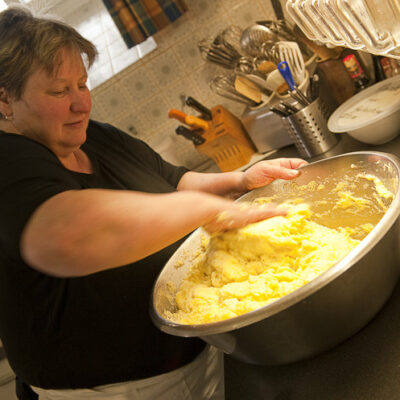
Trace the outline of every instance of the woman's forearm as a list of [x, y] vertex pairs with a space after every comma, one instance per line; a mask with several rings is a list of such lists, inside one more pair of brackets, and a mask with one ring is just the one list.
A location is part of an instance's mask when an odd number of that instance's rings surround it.
[[238, 171], [222, 173], [201, 173], [190, 171], [183, 175], [177, 187], [178, 191], [191, 190], [196, 190], [214, 194], [234, 199], [245, 193], [248, 189], [243, 185], [243, 172]]
[[190, 171], [183, 175], [177, 187], [179, 191], [190, 190], [197, 190], [231, 198], [236, 198], [250, 190], [266, 185], [277, 179], [291, 180], [300, 174], [297, 168], [307, 164], [305, 160], [294, 158], [281, 158], [279, 159], [259, 161], [244, 172], [238, 171], [219, 173], [200, 173]]

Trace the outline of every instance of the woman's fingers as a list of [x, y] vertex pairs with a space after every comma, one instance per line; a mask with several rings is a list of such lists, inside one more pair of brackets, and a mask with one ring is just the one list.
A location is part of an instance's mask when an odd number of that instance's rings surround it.
[[270, 203], [267, 205], [243, 205], [236, 204], [230, 209], [220, 213], [211, 221], [203, 227], [210, 233], [215, 233], [238, 228], [269, 218], [276, 216], [283, 216], [287, 214], [286, 210], [281, 208], [277, 208], [274, 204]]
[[254, 165], [245, 172], [243, 178], [245, 187], [249, 190], [267, 185], [276, 179], [282, 179], [289, 180], [296, 177], [301, 173], [295, 168], [298, 168], [309, 163], [301, 159], [293, 158], [281, 158], [279, 159], [261, 161]]

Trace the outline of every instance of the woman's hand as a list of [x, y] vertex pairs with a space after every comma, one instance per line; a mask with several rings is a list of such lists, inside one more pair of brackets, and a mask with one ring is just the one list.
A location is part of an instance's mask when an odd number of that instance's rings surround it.
[[249, 191], [253, 189], [267, 185], [276, 179], [282, 179], [289, 180], [297, 177], [300, 173], [297, 168], [308, 164], [306, 161], [298, 158], [277, 158], [279, 159], [267, 160], [258, 162], [243, 173], [242, 180], [242, 185], [245, 191]]
[[184, 174], [179, 183], [177, 188], [179, 191], [192, 190], [210, 193], [229, 198], [236, 198], [251, 190], [268, 184], [277, 179], [292, 179], [299, 175], [299, 171], [295, 169], [301, 166], [308, 164], [306, 161], [296, 158], [280, 158], [278, 159], [261, 161], [257, 163], [244, 172], [236, 171], [221, 173], [200, 173], [191, 171]]
[[[297, 158], [279, 158], [279, 159], [260, 161], [241, 174], [240, 185], [238, 192], [246, 192], [256, 188], [264, 186], [270, 183], [276, 179], [282, 179], [289, 180], [298, 176], [301, 172], [296, 168], [309, 164], [305, 161]], [[277, 208], [275, 204], [271, 203], [263, 205], [251, 205], [244, 203], [233, 203], [231, 207], [220, 213], [210, 222], [203, 227], [209, 232], [214, 233], [239, 228], [249, 224], [257, 222], [270, 217], [287, 215], [287, 211], [281, 208]]]
[[281, 208], [277, 208], [275, 204], [271, 203], [261, 205], [241, 203], [233, 203], [231, 207], [221, 212], [208, 223], [202, 227], [210, 233], [215, 233], [222, 232], [227, 230], [240, 228], [249, 224], [257, 222], [275, 216], [283, 216], [287, 214], [286, 210]]

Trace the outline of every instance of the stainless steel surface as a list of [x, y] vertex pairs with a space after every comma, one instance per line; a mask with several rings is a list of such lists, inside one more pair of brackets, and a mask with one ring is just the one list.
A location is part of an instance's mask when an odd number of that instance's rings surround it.
[[[332, 348], [357, 332], [371, 320], [389, 298], [399, 278], [399, 224], [400, 202], [399, 184], [400, 172], [400, 160], [392, 154], [368, 151], [345, 154], [314, 162], [303, 168], [301, 176], [295, 179], [301, 186], [315, 179], [320, 181], [341, 173], [342, 169], [358, 163], [366, 163], [365, 172], [372, 172], [382, 179], [396, 194], [388, 210], [373, 230], [351, 253], [330, 269], [303, 287], [267, 306], [232, 319], [209, 324], [191, 326], [172, 323], [162, 317], [164, 309], [171, 306], [171, 298], [167, 296], [166, 283], [172, 281], [177, 285], [186, 274], [188, 264], [176, 269], [175, 263], [183, 254], [198, 245], [199, 231], [191, 235], [165, 267], [156, 282], [153, 294], [152, 320], [162, 331], [179, 336], [197, 336], [221, 349], [234, 358], [248, 363], [264, 365], [279, 365], [291, 363], [314, 356]], [[284, 193], [285, 182], [275, 180], [272, 184], [243, 196], [241, 200], [248, 200], [261, 196], [269, 196], [275, 193]]]
[[293, 141], [288, 134], [282, 118], [270, 110], [269, 106], [263, 106], [261, 107], [251, 109], [247, 108], [241, 118], [242, 123], [259, 153], [264, 153], [271, 150], [284, 147], [293, 143]]
[[257, 24], [259, 24], [267, 27], [278, 36], [279, 40], [296, 40], [296, 37], [293, 32], [291, 28], [289, 28], [284, 19], [280, 19], [276, 20], [269, 20], [257, 21]]
[[301, 156], [307, 159], [318, 155], [324, 153], [336, 145], [338, 141], [337, 136], [330, 132], [327, 127], [327, 120], [329, 115], [329, 111], [319, 98], [296, 113], [291, 115], [284, 119], [285, 124], [289, 135], [292, 139]]

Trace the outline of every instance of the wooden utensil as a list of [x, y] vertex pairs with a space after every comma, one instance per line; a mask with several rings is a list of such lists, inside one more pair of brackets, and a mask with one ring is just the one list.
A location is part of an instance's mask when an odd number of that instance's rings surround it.
[[270, 61], [263, 61], [257, 66], [257, 70], [264, 73], [265, 74], [267, 74], [277, 69], [277, 65], [274, 62]]
[[252, 82], [248, 79], [243, 76], [241, 76], [237, 75], [235, 79], [235, 89], [241, 94], [245, 96], [250, 99], [256, 103], [260, 103], [262, 99], [262, 93], [258, 87]]

